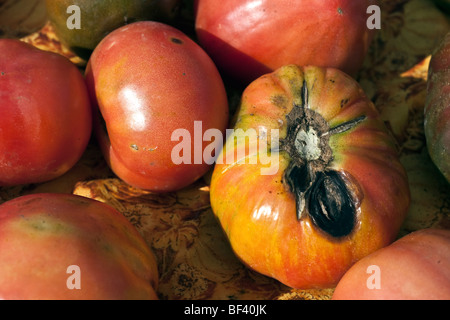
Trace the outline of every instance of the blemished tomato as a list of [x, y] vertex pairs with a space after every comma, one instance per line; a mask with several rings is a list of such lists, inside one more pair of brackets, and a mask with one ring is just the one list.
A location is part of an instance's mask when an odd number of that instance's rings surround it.
[[429, 228], [412, 232], [396, 241], [392, 244], [369, 255], [352, 266], [339, 282], [335, 290], [332, 299], [338, 300], [450, 300], [450, 230]]
[[259, 1], [247, 0], [229, 0], [225, 1], [209, 0], [196, 0], [195, 5], [196, 20], [195, 26], [199, 42], [213, 59], [221, 71], [230, 75], [235, 79], [247, 83], [286, 64], [309, 65], [338, 68], [353, 76], [362, 65], [375, 30], [367, 27], [368, 14], [367, 10], [370, 5], [378, 3], [373, 0], [342, 0], [334, 1], [312, 0], [263, 0]]
[[405, 170], [399, 160], [395, 141], [380, 118], [377, 110], [354, 79], [337, 69], [288, 65], [254, 80], [243, 92], [240, 106], [234, 121], [235, 136], [229, 136], [213, 171], [210, 190], [211, 205], [236, 254], [246, 265], [291, 287], [303, 289], [333, 287], [349, 267], [364, 256], [393, 242], [405, 218], [410, 202], [409, 186]]
[[424, 127], [427, 146], [431, 158], [446, 179], [450, 182], [450, 58], [450, 31], [443, 40], [432, 56], [430, 62], [428, 74], [426, 102], [424, 112]]
[[[211, 165], [203, 159], [204, 148], [212, 143], [219, 147], [223, 144], [223, 140], [210, 142], [202, 138], [207, 129], [216, 129], [224, 132], [228, 123], [228, 104], [225, 88], [217, 68], [201, 47], [179, 30], [162, 23], [146, 21], [134, 23], [118, 29], [108, 35], [95, 49], [88, 63], [86, 74], [91, 95], [98, 106], [106, 127], [101, 124], [101, 117], [97, 118], [96, 133], [106, 159], [113, 171], [124, 181], [133, 186], [153, 191], [173, 191], [189, 185], [206, 173]], [[174, 157], [173, 152], [181, 142], [189, 146], [179, 153], [190, 153], [189, 159], [180, 163]], [[188, 134], [181, 138], [177, 135], [180, 131]]]
[[72, 62], [63, 56], [41, 50], [18, 40], [8, 39], [0, 39], [0, 186], [6, 186], [47, 181], [60, 176], [69, 170], [81, 157], [87, 145], [91, 135], [92, 123], [92, 114], [86, 85], [82, 74]]
[[156, 290], [158, 283], [158, 274], [156, 260], [151, 250], [133, 225], [118, 211], [106, 204], [95, 200], [70, 194], [53, 194], [43, 193], [23, 196], [10, 200], [0, 205], [0, 298], [11, 300], [52, 300], [93, 299], [98, 300], [115, 299], [157, 299]]

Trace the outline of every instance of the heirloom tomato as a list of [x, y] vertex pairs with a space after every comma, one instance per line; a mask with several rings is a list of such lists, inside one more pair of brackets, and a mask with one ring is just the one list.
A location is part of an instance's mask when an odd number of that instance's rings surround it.
[[441, 44], [431, 58], [429, 66], [427, 88], [427, 94], [424, 112], [424, 127], [428, 150], [431, 158], [447, 180], [450, 182], [450, 31], [445, 37]]
[[249, 267], [294, 288], [321, 288], [334, 286], [347, 269], [358, 260], [372, 252], [391, 243], [395, 238], [406, 215], [410, 200], [410, 195], [406, 172], [399, 161], [395, 141], [380, 119], [377, 110], [354, 79], [337, 69], [288, 65], [255, 80], [243, 91], [241, 104], [234, 120], [234, 134], [229, 136], [213, 171], [210, 190], [212, 208], [227, 236], [236, 255]]
[[392, 244], [373, 253], [354, 264], [345, 274], [339, 282], [333, 294], [333, 300], [340, 300], [348, 299], [373, 300], [450, 300], [450, 230], [429, 228], [415, 231], [399, 239]]
[[42, 182], [58, 177], [70, 169], [79, 159], [85, 150], [91, 134], [92, 116], [89, 98], [83, 76], [76, 66], [66, 58], [55, 53], [46, 52], [18, 40], [10, 39], [1, 39], [0, 45], [0, 186]]
[[224, 131], [228, 123], [228, 102], [223, 82], [214, 64], [203, 49], [179, 30], [162, 23], [146, 21], [133, 23], [113, 31], [96, 47], [88, 63], [86, 74], [91, 96], [99, 108], [96, 133], [106, 159], [113, 171], [123, 180], [133, 186], [153, 191], [171, 191], [185, 187], [204, 175], [212, 163], [204, 161], [203, 152], [205, 148], [215, 144], [219, 148], [223, 143], [222, 139], [209, 142], [204, 133], [209, 129]]
[[95, 200], [70, 194], [42, 194], [25, 195], [0, 204], [0, 298], [17, 300], [30, 299], [94, 299], [98, 300], [111, 299], [157, 299], [155, 291], [158, 281], [157, 264], [153, 253], [133, 225], [120, 213], [108, 205]]
[[143, 20], [158, 20], [167, 21], [171, 19], [180, 0], [112, 0], [104, 1], [82, 0], [45, 0], [48, 18], [50, 20], [59, 40], [63, 43], [72, 51], [83, 58], [88, 59], [93, 50], [103, 38], [112, 31], [126, 24]]
[[352, 75], [361, 67], [375, 30], [367, 28], [367, 20], [371, 17], [367, 13], [369, 6], [378, 3], [374, 0], [340, 0], [334, 1], [312, 0], [262, 0], [258, 1], [248, 0], [229, 0], [225, 1], [209, 0], [196, 0], [195, 5], [195, 26], [199, 42], [209, 54], [221, 70], [234, 78], [247, 83], [261, 75], [287, 64], [312, 65], [338, 68]]

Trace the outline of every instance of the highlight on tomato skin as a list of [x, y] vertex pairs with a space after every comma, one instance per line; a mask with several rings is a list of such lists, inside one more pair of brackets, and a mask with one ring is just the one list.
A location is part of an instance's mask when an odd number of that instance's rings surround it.
[[[189, 185], [203, 176], [212, 166], [202, 158], [197, 163], [195, 159], [197, 152], [202, 156], [205, 148], [212, 143], [218, 146], [222, 145], [222, 141], [201, 141], [198, 149], [196, 139], [201, 138], [208, 129], [216, 129], [223, 133], [228, 125], [228, 102], [224, 84], [216, 67], [204, 50], [186, 35], [172, 26], [152, 21], [134, 22], [115, 30], [103, 39], [95, 49], [87, 65], [86, 77], [91, 98], [95, 107], [94, 131], [106, 160], [116, 175], [128, 184], [139, 188], [156, 192], [165, 192], [176, 191]], [[193, 155], [188, 162], [177, 163], [173, 160], [172, 152], [180, 142], [173, 138], [173, 134], [181, 130], [189, 135], [188, 151]], [[196, 132], [195, 122], [201, 123], [201, 132]]]
[[450, 229], [428, 228], [414, 231], [400, 238], [390, 245], [374, 252], [354, 264], [341, 279], [335, 289], [332, 298], [334, 300], [450, 300]]
[[91, 136], [92, 124], [91, 108], [85, 81], [80, 71], [70, 60], [58, 54], [42, 50], [16, 39], [0, 39], [0, 107], [1, 111], [0, 122], [0, 186], [10, 186], [33, 183], [39, 183], [51, 180], [61, 176], [74, 166], [84, 152]]
[[[255, 80], [244, 90], [239, 108], [233, 122], [233, 127], [239, 134], [227, 140], [219, 158], [234, 160], [216, 163], [211, 180], [210, 195], [212, 209], [226, 234], [235, 253], [246, 265], [291, 287], [303, 289], [333, 287], [352, 264], [370, 253], [391, 243], [396, 237], [408, 211], [410, 200], [409, 184], [405, 170], [399, 160], [396, 142], [381, 120], [375, 106], [366, 96], [355, 80], [338, 69], [307, 66], [286, 65]], [[276, 144], [269, 136], [275, 129], [279, 134], [279, 140]], [[257, 131], [259, 139], [248, 139], [247, 132]], [[261, 171], [272, 166], [278, 170], [271, 171]]]

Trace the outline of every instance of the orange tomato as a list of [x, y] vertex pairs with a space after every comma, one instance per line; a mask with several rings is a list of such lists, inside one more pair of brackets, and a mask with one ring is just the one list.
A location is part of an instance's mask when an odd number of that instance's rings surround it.
[[368, 254], [391, 243], [395, 239], [409, 207], [410, 195], [406, 173], [398, 158], [396, 143], [380, 119], [377, 111], [354, 79], [337, 69], [288, 65], [261, 77], [251, 83], [243, 92], [240, 107], [234, 120], [235, 134], [229, 137], [216, 164], [211, 181], [211, 205], [237, 256], [252, 269], [277, 279], [286, 285], [297, 288], [321, 288], [334, 286], [351, 265]]

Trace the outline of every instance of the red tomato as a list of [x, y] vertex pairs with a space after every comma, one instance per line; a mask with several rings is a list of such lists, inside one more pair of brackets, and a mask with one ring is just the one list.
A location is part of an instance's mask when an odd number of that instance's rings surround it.
[[7, 299], [125, 299], [157, 299], [155, 291], [158, 281], [157, 267], [155, 257], [138, 232], [123, 215], [108, 205], [95, 200], [69, 194], [34, 194], [13, 199], [0, 205], [0, 299]]
[[221, 70], [241, 81], [249, 82], [261, 75], [267, 73], [287, 64], [310, 65], [339, 68], [348, 73], [353, 74], [361, 67], [373, 35], [373, 30], [368, 30], [367, 23], [369, 16], [366, 12], [370, 5], [378, 2], [374, 0], [340, 0], [334, 1], [312, 0], [262, 0], [258, 1], [248, 0], [229, 0], [225, 1], [209, 0], [197, 0], [195, 4], [196, 16], [196, 29], [199, 41]]
[[[96, 132], [106, 159], [114, 172], [127, 183], [145, 189], [156, 191], [170, 191], [179, 189], [190, 184], [206, 173], [210, 165], [203, 160], [203, 152], [205, 147], [212, 143], [221, 147], [223, 140], [210, 142], [203, 139], [204, 132], [209, 129], [217, 129], [223, 132], [228, 124], [228, 106], [226, 92], [221, 78], [214, 64], [205, 52], [193, 41], [180, 31], [170, 26], [161, 23], [148, 21], [134, 23], [118, 29], [107, 36], [95, 49], [88, 63], [86, 74], [90, 91], [97, 103], [106, 126], [98, 125]], [[188, 144], [183, 152], [191, 153], [186, 161], [179, 163], [173, 159], [173, 152], [180, 143]], [[183, 138], [172, 135], [181, 131], [188, 136]], [[195, 121], [199, 121], [195, 130]]]
[[300, 289], [333, 287], [353, 263], [374, 251], [393, 242], [408, 211], [410, 195], [406, 172], [398, 158], [396, 143], [385, 126], [372, 102], [367, 98], [356, 81], [337, 69], [288, 65], [254, 80], [244, 91], [234, 127], [236, 135], [229, 136], [212, 174], [210, 193], [212, 210], [219, 220], [237, 256], [252, 269], [272, 277], [289, 286]]
[[376, 299], [391, 300], [428, 300], [433, 299], [450, 300], [450, 230], [442, 229], [423, 229], [406, 235], [389, 246], [375, 252], [361, 260], [351, 267], [338, 284], [333, 295], [333, 300], [353, 299], [363, 299], [372, 300]]
[[92, 119], [89, 99], [85, 83], [82, 75], [75, 65], [61, 55], [40, 50], [18, 40], [0, 39], [0, 108], [1, 112], [0, 121], [0, 186], [42, 182], [58, 177], [70, 169], [79, 159], [87, 146], [91, 133]]

